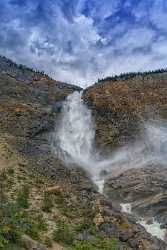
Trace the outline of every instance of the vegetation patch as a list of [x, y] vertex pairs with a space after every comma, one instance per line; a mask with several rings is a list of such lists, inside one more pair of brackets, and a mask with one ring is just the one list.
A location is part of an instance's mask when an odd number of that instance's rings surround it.
[[48, 213], [49, 211], [50, 213], [53, 206], [53, 195], [47, 192], [44, 192], [43, 200], [42, 209], [43, 211]]
[[30, 190], [28, 185], [24, 185], [21, 190], [19, 190], [17, 197], [17, 203], [19, 207], [23, 208], [27, 208], [29, 207], [29, 203], [28, 199], [29, 199]]
[[65, 221], [61, 219], [62, 220], [57, 221], [56, 228], [53, 233], [53, 239], [58, 242], [62, 242], [68, 245], [72, 245], [74, 241], [74, 234], [72, 230], [69, 226]]

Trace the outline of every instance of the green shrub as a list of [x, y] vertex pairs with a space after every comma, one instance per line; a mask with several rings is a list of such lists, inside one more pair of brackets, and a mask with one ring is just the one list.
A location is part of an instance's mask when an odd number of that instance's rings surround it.
[[74, 229], [76, 233], [79, 233], [84, 231], [88, 229], [90, 229], [91, 225], [87, 223], [80, 223], [76, 225]]
[[22, 231], [21, 228], [21, 215], [19, 209], [13, 204], [8, 203], [6, 202], [5, 204], [1, 204], [0, 209], [0, 248], [3, 249], [4, 249], [5, 245], [6, 245], [11, 242], [16, 242], [20, 239]]
[[44, 195], [43, 199], [42, 210], [45, 212], [51, 212], [51, 208], [53, 207], [53, 196], [47, 192], [45, 192]]
[[18, 244], [10, 243], [6, 245], [5, 245], [3, 249], [4, 250], [25, 250], [25, 248], [24, 248], [18, 245], [20, 244], [16, 243]]
[[117, 250], [118, 248], [118, 242], [116, 238], [105, 238], [107, 239], [103, 239], [100, 243], [99, 249], [104, 250]]
[[33, 215], [29, 217], [25, 217], [24, 222], [24, 229], [25, 233], [31, 237], [32, 239], [36, 240], [40, 240], [40, 232], [47, 231], [47, 225], [44, 220], [41, 214], [35, 215], [37, 214]]
[[102, 239], [98, 237], [93, 241], [77, 241], [74, 246], [71, 250], [117, 250], [118, 248], [118, 243], [117, 239], [113, 238], [112, 239], [110, 238]]
[[28, 202], [30, 190], [29, 191], [29, 186], [25, 185], [24, 185], [20, 191], [18, 192], [17, 197], [17, 203], [19, 207], [24, 208], [28, 208], [29, 206], [29, 202]]
[[78, 241], [72, 249], [73, 250], [97, 250], [97, 247], [93, 246], [90, 242], [84, 241]]
[[1, 232], [0, 233], [0, 249], [4, 249], [5, 245], [8, 244], [8, 240], [6, 239], [5, 238]]
[[47, 231], [47, 226], [41, 214], [30, 214], [25, 210], [24, 209], [19, 207], [17, 203], [13, 203], [8, 202], [1, 204], [0, 205], [0, 249], [8, 249], [7, 246], [16, 244], [17, 246], [22, 234], [26, 234], [36, 240], [40, 239], [40, 232]]
[[69, 245], [73, 244], [74, 239], [74, 235], [72, 231], [69, 227], [68, 224], [66, 224], [64, 220], [60, 220], [57, 222], [57, 226], [53, 233], [53, 238], [54, 240], [59, 242], [59, 241]]

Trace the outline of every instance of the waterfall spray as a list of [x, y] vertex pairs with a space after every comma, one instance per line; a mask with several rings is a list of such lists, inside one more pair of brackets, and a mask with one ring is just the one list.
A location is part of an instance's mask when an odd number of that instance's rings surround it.
[[55, 128], [55, 131], [52, 138], [52, 142], [54, 152], [61, 160], [65, 162], [67, 166], [72, 165], [80, 166], [84, 168], [91, 176], [93, 180], [99, 188], [99, 192], [103, 191], [104, 180], [100, 178], [100, 174], [101, 168], [99, 164], [98, 153], [95, 147], [95, 128], [90, 109], [85, 105], [82, 99], [82, 92], [75, 92], [69, 95], [63, 105], [61, 115], [60, 122], [59, 126]]
[[[103, 188], [105, 180], [110, 174], [117, 175], [131, 168], [138, 168], [155, 165], [166, 165], [167, 159], [166, 153], [167, 149], [167, 126], [161, 121], [151, 121], [143, 123], [143, 134], [141, 134], [141, 138], [133, 144], [128, 144], [112, 153], [110, 157], [106, 159], [101, 159], [98, 155], [95, 145], [95, 128], [91, 113], [91, 112], [82, 100], [82, 92], [74, 92], [73, 94], [69, 95], [63, 105], [60, 120], [59, 126], [56, 127], [52, 138], [52, 144], [54, 152], [67, 166], [78, 166], [82, 167], [91, 175], [92, 179], [99, 188], [99, 192], [103, 193]], [[147, 225], [142, 219], [138, 222], [145, 227], [147, 231], [163, 239], [165, 231], [160, 229], [160, 225], [156, 222], [151, 225]], [[130, 213], [131, 211], [131, 205], [127, 204], [121, 203], [122, 211]], [[100, 174], [104, 169], [107, 175], [103, 176]]]
[[[110, 157], [106, 159], [102, 159], [98, 156], [98, 152], [95, 146], [95, 128], [90, 109], [85, 105], [82, 99], [82, 92], [75, 92], [68, 96], [62, 107], [61, 117], [59, 126], [55, 128], [55, 131], [52, 138], [52, 142], [54, 152], [61, 160], [65, 162], [67, 166], [72, 165], [83, 167], [90, 175], [99, 188], [100, 193], [103, 191], [104, 180], [109, 174], [116, 175], [130, 168], [139, 168], [159, 164], [166, 164], [166, 154], [165, 154], [167, 146], [167, 130], [162, 121], [155, 122], [147, 122], [143, 124], [143, 135], [141, 135], [141, 139], [134, 143], [129, 145], [128, 144], [112, 153]], [[103, 169], [107, 174], [107, 176], [100, 176]]]

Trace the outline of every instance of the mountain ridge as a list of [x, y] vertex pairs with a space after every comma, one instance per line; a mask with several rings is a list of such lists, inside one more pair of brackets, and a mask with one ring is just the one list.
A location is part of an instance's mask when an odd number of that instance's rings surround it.
[[[0, 206], [0, 216], [5, 218], [5, 222], [0, 220], [0, 248], [8, 250], [11, 248], [19, 250], [44, 249], [49, 249], [54, 250], [54, 241], [58, 243], [62, 249], [76, 250], [80, 249], [95, 250], [135, 249], [165, 250], [165, 243], [145, 231], [143, 227], [136, 223], [135, 219], [121, 212], [120, 210], [113, 207], [112, 201], [107, 199], [102, 195], [98, 193], [97, 188], [85, 171], [79, 167], [74, 165], [68, 169], [52, 152], [50, 138], [61, 116], [61, 110], [62, 104], [68, 95], [76, 91], [81, 91], [80, 87], [63, 83], [59, 83], [47, 77], [41, 77], [33, 79], [33, 75], [28, 81], [20, 81], [16, 73], [11, 75], [3, 70], [0, 73], [0, 149], [1, 189], [0, 198], [2, 206]], [[96, 134], [100, 129], [104, 136], [112, 144], [114, 140], [110, 140], [109, 134], [111, 130], [108, 127], [109, 122], [102, 120], [104, 114], [100, 110], [96, 110], [96, 99], [89, 100], [91, 88], [83, 92], [83, 99], [88, 105], [92, 107], [92, 113], [95, 118], [95, 112], [103, 116], [96, 116]], [[104, 146], [102, 134], [99, 134], [99, 145]], [[100, 100], [99, 88], [92, 91], [95, 96], [99, 95]], [[108, 95], [107, 89], [104, 89], [104, 95]], [[112, 115], [109, 108], [109, 112], [107, 116]], [[98, 125], [103, 121], [103, 127]]]

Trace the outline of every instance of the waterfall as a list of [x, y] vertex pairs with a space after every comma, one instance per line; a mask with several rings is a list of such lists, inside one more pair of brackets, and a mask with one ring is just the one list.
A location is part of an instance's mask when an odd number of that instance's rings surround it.
[[[99, 192], [103, 192], [104, 179], [111, 174], [113, 175], [117, 175], [126, 170], [132, 168], [138, 168], [157, 164], [161, 165], [166, 164], [166, 154], [165, 154], [167, 146], [167, 129], [162, 122], [148, 121], [143, 124], [143, 130], [144, 136], [141, 134], [141, 139], [132, 144], [128, 144], [111, 153], [110, 157], [106, 158], [99, 158], [98, 152], [95, 146], [95, 128], [92, 116], [91, 111], [84, 103], [82, 99], [82, 92], [75, 92], [70, 95], [67, 98], [64, 102], [61, 113], [60, 122], [56, 127], [52, 137], [52, 147], [54, 152], [61, 160], [65, 162], [67, 166], [72, 165], [83, 167], [91, 176], [93, 180], [99, 188]], [[105, 175], [101, 175], [104, 171]]]
[[94, 151], [95, 131], [94, 124], [92, 118], [91, 112], [83, 102], [82, 97], [82, 92], [75, 92], [68, 96], [62, 108], [60, 123], [54, 134], [54, 141], [56, 141], [56, 148], [55, 150], [59, 157], [60, 158], [67, 163], [76, 164], [76, 165], [84, 167], [90, 174], [94, 175], [94, 170], [96, 154], [95, 149]]
[[[82, 92], [75, 92], [68, 96], [63, 105], [58, 126], [56, 126], [52, 138], [52, 144], [54, 152], [59, 158], [65, 162], [67, 166], [78, 166], [82, 167], [91, 175], [92, 179], [99, 189], [99, 193], [103, 193], [105, 179], [112, 175], [118, 175], [126, 170], [130, 168], [137, 168], [151, 166], [158, 164], [159, 165], [166, 165], [167, 133], [167, 126], [161, 121], [148, 121], [143, 124], [143, 134], [141, 134], [141, 138], [132, 144], [128, 144], [111, 153], [110, 157], [106, 158], [99, 158], [95, 145], [95, 128], [92, 116], [91, 111], [84, 103], [82, 99]], [[147, 231], [159, 238], [164, 239], [164, 229], [160, 229], [160, 224], [153, 219], [153, 223], [148, 226], [143, 218], [140, 218], [138, 222], [145, 227]], [[131, 204], [127, 203], [121, 203], [122, 212], [131, 213]]]

